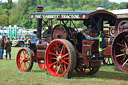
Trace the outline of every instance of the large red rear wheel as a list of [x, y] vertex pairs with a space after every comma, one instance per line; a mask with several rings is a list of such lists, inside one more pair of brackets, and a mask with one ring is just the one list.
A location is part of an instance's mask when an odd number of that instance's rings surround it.
[[121, 70], [127, 72], [128, 72], [128, 30], [124, 30], [118, 34], [115, 38], [112, 45], [112, 57], [116, 66]]
[[61, 77], [63, 76], [67, 78], [71, 78], [71, 75], [76, 65], [76, 53], [73, 46], [69, 41], [62, 39], [55, 39], [57, 40], [53, 40], [49, 45], [46, 50], [45, 59], [46, 66], [48, 71], [52, 76], [57, 77]]
[[18, 51], [16, 61], [18, 69], [21, 71], [30, 71], [33, 65], [33, 59], [34, 61], [33, 52], [28, 48], [22, 48]]

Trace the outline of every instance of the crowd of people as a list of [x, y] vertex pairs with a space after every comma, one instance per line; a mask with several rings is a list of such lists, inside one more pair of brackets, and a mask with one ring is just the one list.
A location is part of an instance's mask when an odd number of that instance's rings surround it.
[[6, 61], [7, 59], [8, 54], [9, 54], [9, 58], [11, 61], [11, 48], [12, 42], [11, 42], [9, 37], [5, 38], [7, 37], [3, 36], [2, 37], [0, 40], [0, 59], [3, 59], [3, 54], [4, 54]]

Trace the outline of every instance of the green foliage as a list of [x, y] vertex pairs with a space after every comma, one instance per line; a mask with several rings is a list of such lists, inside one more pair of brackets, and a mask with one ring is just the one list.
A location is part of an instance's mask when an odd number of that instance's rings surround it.
[[[114, 2], [110, 2], [107, 0], [19, 0], [18, 3], [15, 3], [11, 1], [13, 0], [8, 0], [8, 3], [4, 3], [0, 4], [0, 26], [16, 25], [19, 26], [27, 28], [36, 28], [36, 20], [32, 20], [29, 18], [29, 14], [35, 12], [36, 10], [34, 9], [38, 6], [42, 6], [44, 7], [44, 11], [86, 11], [97, 10], [95, 9], [99, 6], [103, 6], [107, 9], [105, 10], [111, 10], [122, 9], [126, 8], [126, 4], [128, 3], [124, 2], [123, 2], [119, 4]], [[78, 25], [80, 25], [79, 23]], [[7, 20], [4, 20], [5, 19]], [[3, 23], [4, 22], [6, 23]]]
[[8, 0], [8, 9], [11, 9], [13, 6], [12, 0]]
[[0, 15], [0, 26], [7, 26], [9, 23], [9, 19], [8, 15], [4, 14], [2, 15]]
[[31, 26], [32, 20], [30, 19], [28, 14], [26, 14], [25, 16], [24, 14], [22, 21], [21, 21], [19, 26], [25, 28], [25, 27], [30, 28], [31, 28]]
[[123, 6], [126, 6], [126, 4], [127, 3], [124, 2], [120, 3], [120, 5], [119, 9], [127, 8]]

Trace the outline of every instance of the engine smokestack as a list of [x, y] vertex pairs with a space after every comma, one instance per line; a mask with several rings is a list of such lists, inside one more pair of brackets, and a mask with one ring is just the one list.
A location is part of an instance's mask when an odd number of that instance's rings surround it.
[[36, 8], [37, 13], [38, 12], [42, 12], [43, 11], [43, 7], [39, 6]]

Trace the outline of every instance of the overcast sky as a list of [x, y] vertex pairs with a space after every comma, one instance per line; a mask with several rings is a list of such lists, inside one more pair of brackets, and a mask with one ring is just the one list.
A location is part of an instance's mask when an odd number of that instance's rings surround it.
[[[128, 2], [128, 0], [108, 0], [111, 2], [115, 2], [119, 3], [124, 2]], [[2, 2], [7, 2], [9, 0], [2, 0]], [[19, 0], [12, 0], [13, 2], [17, 2]]]
[[[2, 2], [7, 2], [9, 0], [2, 0]], [[12, 0], [13, 2], [17, 2], [19, 0]]]
[[115, 2], [119, 3], [124, 2], [128, 2], [128, 0], [108, 0], [111, 2]]

